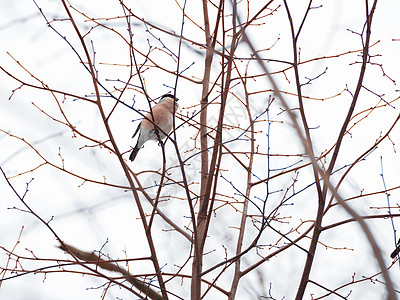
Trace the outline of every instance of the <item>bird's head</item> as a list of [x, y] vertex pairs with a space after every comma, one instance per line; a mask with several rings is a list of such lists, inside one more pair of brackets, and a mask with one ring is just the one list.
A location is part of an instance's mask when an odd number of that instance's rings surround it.
[[175, 103], [175, 107], [178, 108], [179, 106], [177, 102], [179, 99], [172, 94], [168, 93], [161, 96], [160, 102], [159, 100], [158, 104], [165, 102], [168, 102], [173, 101]]

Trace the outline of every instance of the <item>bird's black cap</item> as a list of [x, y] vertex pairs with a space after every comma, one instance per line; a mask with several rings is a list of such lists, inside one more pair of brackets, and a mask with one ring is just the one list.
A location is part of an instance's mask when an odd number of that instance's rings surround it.
[[162, 95], [160, 100], [164, 99], [162, 98], [170, 97], [174, 99], [176, 100], [174, 101], [176, 101], [180, 100], [176, 97], [174, 97], [174, 95], [170, 93], [166, 93], [168, 94], [164, 94], [163, 97]]

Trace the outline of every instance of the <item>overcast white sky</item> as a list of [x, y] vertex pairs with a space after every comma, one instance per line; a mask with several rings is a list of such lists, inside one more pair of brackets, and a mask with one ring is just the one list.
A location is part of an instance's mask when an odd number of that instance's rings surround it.
[[[21, 195], [30, 180], [27, 202], [44, 219], [51, 222], [53, 228], [65, 241], [89, 251], [103, 247], [114, 258], [137, 257], [148, 256], [145, 238], [131, 194], [124, 190], [88, 183], [50, 167], [45, 166], [11, 180]], [[342, 123], [357, 82], [361, 57], [356, 53], [338, 56], [347, 52], [362, 49], [361, 38], [353, 32], [361, 32], [365, 16], [364, 1], [315, 1], [314, 7], [323, 6], [311, 11], [299, 40], [301, 61], [319, 57], [336, 56], [301, 66], [302, 83], [327, 71], [324, 75], [303, 88], [304, 95], [313, 98], [332, 98], [324, 101], [306, 100], [305, 104], [317, 156], [332, 147]], [[44, 115], [39, 108], [56, 117], [62, 117], [51, 94], [26, 87], [11, 93], [21, 85], [0, 71], [0, 130], [25, 139], [46, 155], [46, 159], [60, 166], [62, 156], [66, 168], [90, 178], [127, 187], [126, 179], [115, 157], [102, 148], [82, 148], [89, 142], [73, 137], [71, 131]], [[37, 84], [15, 61], [20, 62], [26, 69], [52, 88], [82, 96], [93, 94], [91, 78], [67, 43], [48, 26], [32, 0], [1, 0], [0, 5], [0, 66], [21, 79]], [[371, 61], [377, 64], [368, 67], [356, 114], [376, 105], [394, 101], [399, 96], [400, 68], [400, 5], [398, 1], [379, 1], [373, 23]], [[350, 281], [354, 271], [357, 279], [374, 274], [378, 269], [370, 248], [358, 226], [354, 224], [322, 233], [322, 242], [341, 249], [345, 247], [355, 250], [327, 250], [320, 244], [317, 263], [310, 277], [333, 288]], [[2, 176], [0, 182], [0, 246], [12, 250], [24, 225], [17, 251], [20, 255], [32, 257], [31, 250], [38, 257], [65, 258], [56, 247], [57, 240], [36, 218], [26, 212]], [[104, 281], [87, 276], [57, 273], [45, 275], [27, 275], [5, 281], [0, 286], [0, 298], [11, 300], [34, 299], [101, 299]], [[340, 191], [344, 198], [381, 190], [400, 186], [399, 159], [400, 130], [395, 127], [389, 139], [385, 141], [351, 172]], [[238, 295], [238, 299], [254, 299], [271, 287], [275, 298], [293, 299], [305, 257], [296, 249], [290, 249], [277, 259], [273, 259], [259, 268], [265, 282], [258, 282], [258, 275], [250, 275]], [[100, 80], [111, 92], [128, 77], [129, 51], [116, 33], [97, 28], [88, 34], [87, 43], [91, 51], [96, 50], [95, 61]], [[395, 101], [389, 105], [358, 116], [350, 124], [362, 120], [345, 138], [335, 170], [348, 166], [390, 127], [399, 113], [399, 104]], [[250, 36], [258, 49], [272, 48], [261, 52], [262, 57], [288, 61], [292, 60], [291, 37], [283, 4], [277, 0], [273, 7], [281, 6], [273, 16], [263, 19], [264, 23], [250, 29]], [[175, 71], [179, 40], [132, 20], [135, 46], [145, 54], [150, 44], [153, 48], [151, 58], [165, 69]], [[43, 162], [36, 153], [20, 140], [0, 132], [0, 165], [9, 177], [36, 167]], [[137, 15], [168, 31], [180, 32], [182, 15], [175, 1], [145, 0], [125, 2]], [[270, 109], [271, 153], [298, 154], [304, 151], [278, 104]], [[105, 132], [97, 111], [88, 103], [67, 97], [63, 106], [71, 122], [90, 135], [101, 139]], [[176, 271], [175, 266], [183, 264], [190, 252], [187, 241], [175, 234], [159, 230], [156, 234], [159, 250], [161, 261], [169, 261], [165, 271]], [[110, 122], [120, 150], [128, 152], [135, 142], [131, 138], [141, 116], [127, 107], [119, 106]], [[220, 241], [234, 249], [233, 235], [226, 228], [237, 225], [239, 214], [223, 208], [212, 228], [218, 238], [209, 242], [207, 250], [219, 255], [205, 263], [209, 266], [225, 256]], [[283, 213], [293, 219], [282, 226], [287, 230], [315, 216], [315, 202], [309, 203], [315, 194], [311, 187], [293, 199]], [[204, 49], [185, 42], [182, 47], [180, 69], [190, 80], [199, 81], [203, 75]], [[177, 91], [182, 116], [196, 113], [201, 95], [201, 85], [180, 78]], [[143, 74], [150, 97], [155, 98], [172, 91], [176, 78], [169, 73], [151, 68]], [[387, 219], [368, 222], [382, 251], [387, 267], [391, 264], [390, 253], [394, 248], [394, 235], [391, 221]], [[85, 1], [74, 6], [91, 17], [111, 18], [124, 15], [118, 1]], [[190, 20], [186, 19], [183, 35], [204, 44], [204, 33], [193, 23], [202, 24], [201, 2], [188, 0], [186, 10]], [[160, 149], [156, 143], [148, 143], [132, 165], [135, 172], [160, 169], [161, 164]], [[340, 291], [344, 295], [351, 293], [350, 299], [384, 299], [384, 284], [365, 282]], [[251, 108], [254, 118], [265, 109], [270, 94], [258, 92], [272, 88], [265, 78], [249, 81], [249, 90], [253, 92]], [[387, 214], [387, 198], [384, 193], [351, 203], [361, 215]], [[170, 217], [182, 226], [188, 225], [189, 214], [185, 202], [160, 203]], [[184, 152], [193, 147], [197, 131], [189, 125], [178, 130], [178, 143], [185, 159], [197, 151]], [[289, 71], [275, 77], [293, 108], [297, 107], [293, 74]], [[220, 183], [227, 195], [240, 198], [229, 182], [240, 190], [245, 186], [242, 172], [225, 172], [226, 184]], [[245, 111], [231, 96], [225, 122], [244, 127]], [[49, 20], [65, 18], [65, 13], [59, 1], [37, 0]], [[83, 55], [78, 39], [68, 21], [58, 21], [51, 24]], [[132, 89], [124, 94], [123, 101], [137, 109], [149, 109], [143, 94]], [[271, 203], [280, 200], [278, 196], [293, 180], [293, 174], [271, 184]], [[296, 27], [300, 22], [308, 1], [289, 1]], [[190, 160], [186, 170], [190, 182], [198, 182], [199, 155]], [[342, 220], [346, 216], [339, 207], [328, 212], [324, 225]], [[124, 19], [101, 20], [121, 34], [127, 34]], [[271, 168], [279, 169], [300, 161], [299, 156], [285, 160], [271, 159]], [[260, 150], [265, 151], [267, 127], [265, 121], [258, 126]], [[109, 299], [132, 299], [130, 294], [116, 288], [107, 295]], [[294, 189], [300, 190], [312, 182], [311, 173], [304, 172]], [[152, 173], [140, 176], [144, 187], [151, 187], [160, 177]], [[266, 162], [261, 157], [254, 169], [255, 175], [264, 179]], [[166, 143], [166, 150], [169, 166], [177, 163], [171, 143]], [[396, 189], [390, 192], [390, 205], [398, 208], [400, 192]], [[395, 287], [399, 289], [399, 268], [396, 264], [390, 271]], [[150, 263], [134, 263], [130, 267], [141, 272], [151, 270]], [[165, 195], [183, 197], [179, 188], [172, 186], [164, 190]], [[237, 53], [248, 59], [251, 51], [242, 43]], [[82, 31], [86, 32], [92, 26], [75, 15]], [[190, 285], [184, 284], [178, 294], [187, 299]], [[226, 131], [225, 140], [237, 137], [239, 130]], [[264, 195], [266, 186], [255, 188], [255, 198]], [[256, 63], [249, 65], [249, 74], [260, 74]], [[285, 64], [270, 63], [271, 71], [284, 69]], [[28, 268], [38, 268], [46, 263], [26, 262]], [[307, 293], [324, 294], [321, 289], [311, 286]], [[0, 267], [4, 266], [8, 258], [1, 250]], [[233, 143], [231, 149], [239, 151], [245, 143]], [[156, 229], [170, 229], [156, 219]], [[218, 72], [219, 58], [215, 58], [214, 80]], [[171, 177], [179, 178], [179, 169], [171, 169]], [[250, 3], [253, 12], [265, 3]], [[255, 251], [245, 264], [260, 258]], [[114, 103], [105, 98], [104, 105], [109, 110]], [[217, 114], [210, 109], [210, 125]], [[215, 8], [210, 7], [211, 23], [214, 19]], [[207, 299], [218, 299], [222, 294], [212, 294]], [[223, 164], [228, 170], [233, 161], [227, 160]], [[332, 178], [336, 183], [345, 169]], [[394, 219], [395, 228], [400, 228], [400, 219]], [[272, 241], [267, 237], [262, 240], [267, 246]], [[239, 87], [234, 92], [240, 96], [244, 96]], [[144, 204], [145, 209], [151, 212], [149, 204]], [[302, 241], [301, 246], [307, 247], [308, 241]], [[239, 69], [244, 70], [245, 63], [241, 62]], [[392, 213], [399, 213], [399, 209], [392, 209]]]

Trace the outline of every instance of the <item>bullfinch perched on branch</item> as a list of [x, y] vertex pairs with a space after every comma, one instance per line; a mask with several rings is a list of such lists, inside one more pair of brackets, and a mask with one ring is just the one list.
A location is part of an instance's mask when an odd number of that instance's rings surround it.
[[151, 109], [151, 112], [147, 113], [144, 118], [138, 126], [132, 138], [139, 132], [139, 136], [135, 147], [131, 153], [129, 157], [130, 161], [133, 161], [138, 153], [143, 144], [149, 140], [159, 140], [159, 142], [167, 136], [171, 130], [173, 125], [173, 120], [175, 111], [178, 107], [177, 103], [178, 99], [171, 94], [164, 94], [161, 98], [157, 105]]

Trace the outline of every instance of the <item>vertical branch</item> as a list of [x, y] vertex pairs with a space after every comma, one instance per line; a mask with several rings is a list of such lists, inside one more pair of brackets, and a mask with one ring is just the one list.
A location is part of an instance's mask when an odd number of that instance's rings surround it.
[[162, 277], [161, 270], [159, 265], [154, 243], [152, 237], [151, 232], [148, 228], [148, 226], [143, 208], [140, 202], [139, 196], [135, 187], [127, 166], [124, 161], [114, 138], [105, 113], [102, 106], [100, 95], [97, 83], [96, 74], [87, 48], [84, 39], [79, 30], [70, 12], [65, 0], [61, 0], [66, 11], [78, 37], [85, 53], [90, 72], [92, 79], [96, 97], [96, 104], [102, 119], [111, 143], [116, 154], [130, 186], [136, 202], [145, 232], [151, 254], [151, 258], [156, 274], [160, 287], [163, 299], [168, 299], [168, 295], [166, 290], [164, 281]]
[[294, 29], [293, 20], [286, 0], [284, 0], [284, 3], [288, 17], [289, 22], [292, 35], [293, 59], [293, 65], [295, 78], [296, 82], [298, 99], [301, 118], [305, 134], [305, 145], [308, 150], [308, 154], [312, 162], [314, 179], [315, 180], [318, 197], [318, 206], [314, 229], [305, 265], [296, 298], [297, 300], [302, 299], [305, 291], [314, 258], [317, 245], [321, 231], [321, 227], [325, 202], [325, 195], [323, 194], [320, 182], [317, 162], [316, 162], [311, 139], [310, 132], [305, 113], [303, 102], [300, 79], [298, 66], [297, 47], [297, 42], [302, 26], [304, 23], [309, 11], [311, 8], [312, 0], [310, 1], [303, 19], [301, 26], [296, 35]]
[[[222, 136], [223, 118], [225, 110], [227, 90], [223, 89], [221, 96], [221, 105], [214, 143], [212, 156], [209, 168], [207, 171], [207, 180], [204, 184], [204, 189], [200, 192], [202, 201], [200, 201], [199, 214], [197, 224], [197, 228], [199, 236], [200, 249], [203, 250], [206, 237], [211, 214], [210, 210], [213, 204], [213, 198], [210, 202], [211, 189], [214, 184], [214, 191], [213, 195], [215, 195], [219, 166], [221, 160], [222, 144]], [[217, 30], [219, 25], [219, 20], [224, 11], [223, 0], [221, 0], [218, 12], [218, 16], [214, 33], [214, 38], [212, 42], [212, 48], [215, 48]], [[224, 85], [224, 70], [221, 71], [221, 85]], [[228, 74], [231, 70], [231, 64], [229, 69], [228, 65]], [[229, 90], [229, 83], [227, 86]]]
[[[201, 158], [200, 183], [200, 198], [199, 200], [200, 208], [204, 206], [206, 201], [205, 196], [205, 191], [207, 186], [208, 176], [208, 152], [207, 129], [207, 112], [209, 88], [212, 61], [213, 57], [213, 50], [211, 47], [212, 36], [211, 38], [209, 19], [208, 13], [207, 0], [203, 0], [204, 29], [207, 49], [206, 51], [204, 71], [202, 83], [201, 109], [200, 116], [200, 136]], [[200, 240], [201, 240], [198, 228], [198, 222], [200, 222], [201, 217], [199, 214], [199, 221], [193, 220], [194, 229], [196, 233], [194, 241], [194, 255], [192, 267], [191, 295], [191, 299], [200, 299], [201, 291], [201, 278], [200, 276], [202, 268], [202, 256], [200, 244]]]
[[[223, 71], [221, 101], [216, 133], [210, 165], [208, 175], [208, 180], [206, 186], [205, 186], [203, 203], [201, 203], [199, 211], [198, 224], [197, 228], [201, 254], [202, 255], [204, 247], [211, 215], [213, 204], [216, 196], [218, 176], [222, 155], [222, 147], [223, 125], [228, 92], [230, 87], [232, 75], [234, 54], [238, 43], [238, 36], [236, 29], [236, 2], [234, 0], [232, 22], [232, 37], [229, 54], [227, 58], [227, 68], [226, 73]], [[210, 202], [211, 189], [213, 186], [213, 196]], [[223, 43], [223, 47], [225, 50], [225, 43]], [[225, 31], [224, 36], [225, 38]]]
[[207, 50], [206, 51], [204, 71], [202, 83], [202, 88], [200, 120], [200, 133], [201, 155], [201, 167], [200, 204], [204, 201], [203, 197], [207, 182], [208, 176], [208, 157], [207, 124], [207, 113], [208, 99], [211, 68], [213, 57], [212, 41], [212, 37], [210, 31], [209, 18], [208, 13], [207, 0], [203, 0], [204, 27]]
[[[368, 1], [366, 1], [366, 38], [363, 50], [362, 58], [363, 58], [360, 74], [352, 102], [349, 109], [345, 120], [340, 131], [330, 163], [326, 172], [322, 174], [324, 181], [322, 195], [319, 187], [318, 199], [319, 197], [317, 215], [315, 222], [315, 226], [302, 276], [296, 298], [299, 300], [303, 298], [309, 278], [321, 230], [322, 221], [330, 177], [335, 164], [342, 141], [354, 111], [362, 85], [365, 73], [369, 55], [369, 45], [371, 30], [371, 22], [377, 1], [374, 1], [374, 3], [370, 13], [368, 10]], [[298, 34], [294, 37], [294, 29], [293, 24], [287, 4], [286, 0], [284, 0], [285, 5], [288, 15], [291, 27], [293, 38], [294, 67], [299, 95], [299, 100], [301, 97], [300, 91], [301, 92], [298, 72], [296, 55], [297, 53], [297, 42]], [[305, 120], [304, 111], [300, 105], [301, 113], [304, 125]], [[314, 174], [318, 176], [318, 171], [314, 166]], [[310, 141], [308, 131], [306, 131], [307, 140]], [[316, 182], [319, 186], [319, 180], [316, 176]], [[310, 149], [312, 152], [312, 147], [310, 143]], [[310, 9], [311, 1], [308, 9]]]
[[[244, 76], [243, 87], [245, 92], [246, 108], [247, 115], [250, 125], [250, 141], [249, 162], [247, 168], [247, 181], [243, 207], [239, 229], [239, 233], [236, 248], [236, 255], [239, 256], [242, 251], [244, 237], [246, 225], [246, 223], [249, 201], [252, 184], [251, 180], [252, 176], [252, 172], [253, 162], [255, 151], [255, 147], [254, 140], [255, 142], [254, 129], [254, 122], [251, 113], [250, 108], [249, 97], [246, 84], [246, 76]], [[236, 293], [241, 275], [242, 277], [240, 266], [241, 268], [241, 258], [239, 257], [235, 262], [234, 277], [232, 281], [231, 289], [229, 293], [229, 300], [235, 299]]]
[[207, 0], [202, 1], [203, 6], [204, 26], [206, 45], [206, 51], [204, 71], [202, 82], [201, 111], [200, 112], [200, 140], [201, 154], [200, 187], [199, 209], [198, 220], [192, 220], [195, 227], [194, 253], [192, 272], [191, 295], [192, 299], [200, 299], [201, 291], [202, 251], [204, 244], [202, 241], [205, 239], [206, 233], [206, 222], [209, 198], [210, 187], [209, 184], [209, 170], [207, 130], [208, 101], [211, 70], [215, 44], [217, 39], [217, 35], [223, 2], [223, 0], [220, 0], [219, 8], [213, 36], [211, 35], [208, 11]]

